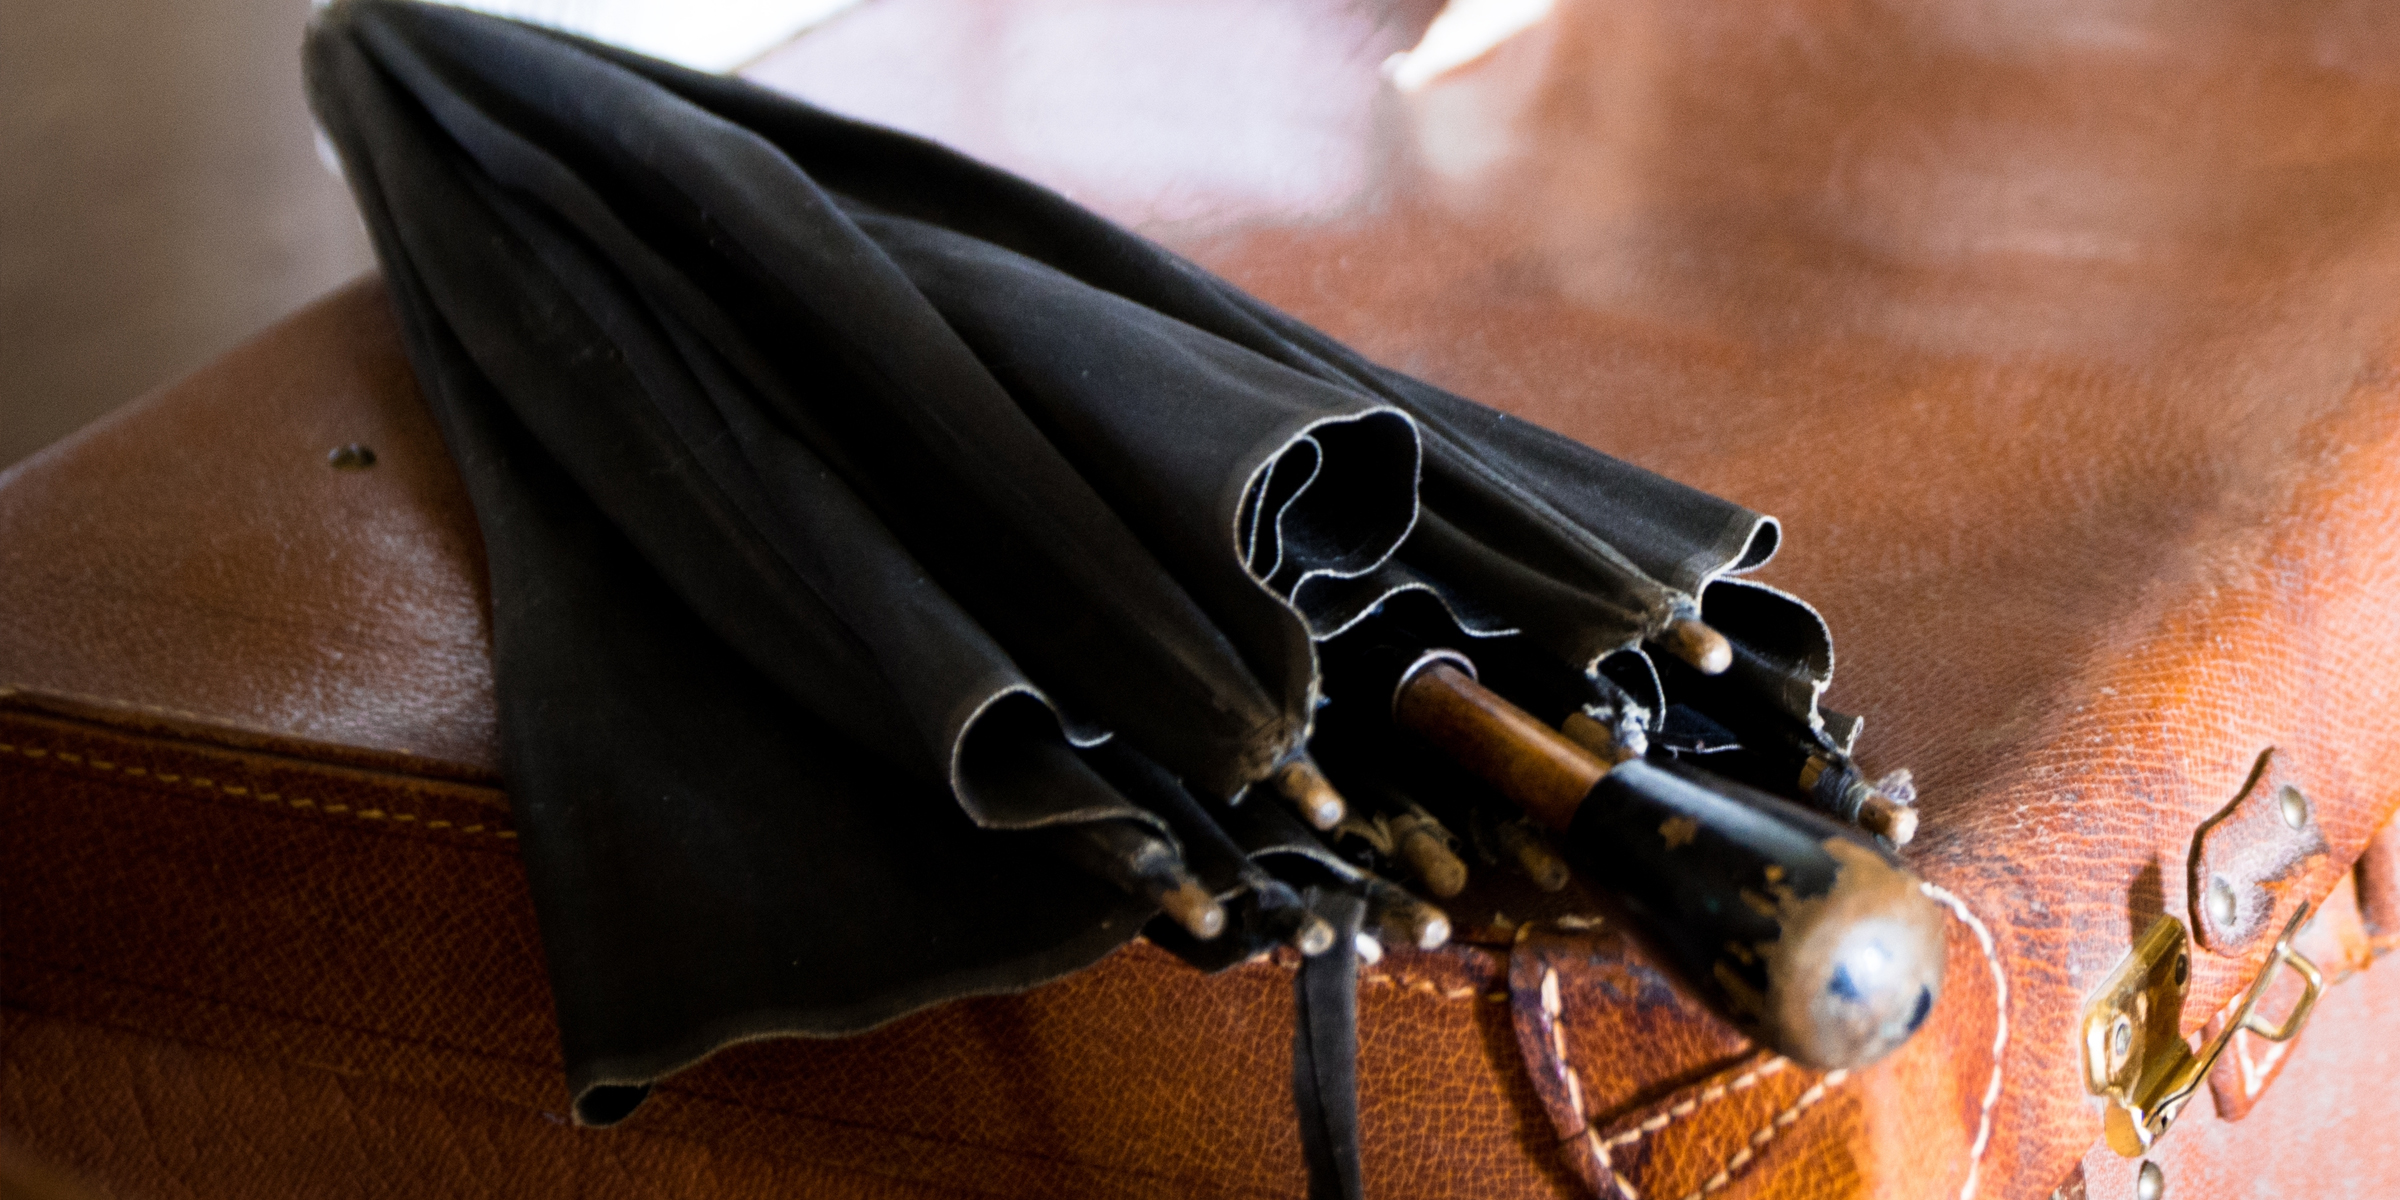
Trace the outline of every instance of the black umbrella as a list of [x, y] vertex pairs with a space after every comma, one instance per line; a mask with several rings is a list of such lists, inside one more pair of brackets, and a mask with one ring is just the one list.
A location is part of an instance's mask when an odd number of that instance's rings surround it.
[[[627, 1115], [652, 1082], [735, 1040], [769, 1034], [839, 1035], [957, 996], [1022, 989], [1094, 962], [1145, 927], [1161, 942], [1210, 967], [1283, 941], [1327, 954], [1303, 973], [1300, 1070], [1319, 1180], [1355, 1169], [1347, 1130], [1348, 934], [1382, 915], [1438, 933], [1422, 906], [1335, 850], [1276, 800], [1338, 816], [1310, 748], [1329, 689], [1319, 649], [1472, 641], [1557, 711], [1666, 748], [1707, 749], [1707, 718], [1673, 719], [1675, 671], [1855, 785], [1847, 753], [1856, 725], [1815, 705], [1832, 665], [1823, 624], [1805, 604], [1728, 578], [1773, 551], [1770, 520], [1365, 361], [1184, 261], [1029, 183], [917, 139], [840, 118], [732, 79], [699, 74], [549, 31], [400, 0], [354, 0], [319, 14], [307, 48], [312, 103], [338, 150], [382, 258], [412, 362], [465, 480], [490, 556], [504, 764], [538, 908], [578, 1119], [602, 1125]], [[1356, 704], [1351, 754], [1390, 750], [1386, 698]], [[1671, 666], [1663, 686], [1643, 646], [1664, 644], [1702, 668]]]

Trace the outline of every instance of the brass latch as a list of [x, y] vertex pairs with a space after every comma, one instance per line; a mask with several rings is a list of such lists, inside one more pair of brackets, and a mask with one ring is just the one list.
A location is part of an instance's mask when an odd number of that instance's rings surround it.
[[[2198, 1090], [2238, 1029], [2275, 1042], [2287, 1041], [2301, 1031], [2323, 988], [2323, 976], [2316, 966], [2292, 948], [2292, 939], [2310, 911], [2304, 902], [2286, 924], [2268, 960], [2217, 1038], [2195, 1054], [2181, 1034], [2183, 1005], [2190, 978], [2190, 947], [2185, 925], [2173, 916], [2161, 916], [2144, 934], [2085, 1009], [2082, 1032], [2087, 1088], [2109, 1100], [2105, 1129], [2111, 1148], [2125, 1157], [2141, 1157], [2162, 1136]], [[2276, 977], [2278, 967], [2287, 965], [2304, 979], [2306, 991], [2279, 1025], [2267, 1025], [2253, 1009]]]

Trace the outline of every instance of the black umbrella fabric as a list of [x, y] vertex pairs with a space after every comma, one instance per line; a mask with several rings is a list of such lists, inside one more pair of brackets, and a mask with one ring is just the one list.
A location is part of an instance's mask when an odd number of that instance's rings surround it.
[[[1236, 962], [1276, 942], [1277, 916], [1309, 903], [1340, 931], [1357, 929], [1356, 871], [1265, 794], [1264, 781], [1306, 754], [1324, 692], [1319, 648], [1417, 593], [1461, 634], [1537, 646], [1575, 679], [1628, 681], [1651, 728], [1667, 708], [1641, 645], [1703, 612], [1740, 650], [1726, 681], [1813, 728], [1832, 657], [1821, 621], [1796, 599], [1730, 579], [1773, 552], [1773, 522], [1381, 367], [1053, 193], [918, 139], [837, 117], [756, 87], [460, 9], [356, 0], [320, 12], [306, 48], [311, 97], [372, 231], [422, 387], [471, 493], [489, 554], [503, 758], [545, 942], [578, 1119], [602, 1125], [628, 1114], [652, 1082], [737, 1039], [850, 1033], [956, 996], [1019, 990], [1086, 966], [1141, 931], [1158, 909], [1058, 854], [1062, 829], [1129, 828], [1168, 844], [1238, 920], [1214, 942], [1154, 921], [1153, 936], [1206, 966]], [[1303, 1041], [1339, 1013], [1318, 970]]]

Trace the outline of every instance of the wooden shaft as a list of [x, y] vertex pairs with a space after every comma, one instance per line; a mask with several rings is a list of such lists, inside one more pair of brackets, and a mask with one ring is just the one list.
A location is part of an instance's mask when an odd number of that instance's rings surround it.
[[1698, 772], [1634, 758], [1612, 765], [1483, 687], [1454, 665], [1436, 661], [1402, 680], [1394, 702], [1396, 721], [1505, 794], [1537, 822], [1559, 830], [1578, 867], [1628, 899], [1685, 982], [1774, 1049], [1816, 1069], [1851, 1068], [1874, 1061], [1904, 1042], [1926, 1018], [1939, 992], [1946, 944], [1943, 911], [1899, 864], [1832, 820], [1779, 799]]
[[1339, 933], [1331, 924], [1302, 907], [1295, 912], [1285, 911], [1274, 914], [1270, 919], [1270, 928], [1274, 935], [1306, 957], [1312, 957], [1324, 953], [1333, 947]]
[[1227, 921], [1226, 912], [1205, 886], [1187, 872], [1178, 870], [1163, 886], [1153, 886], [1145, 890], [1163, 911], [1194, 937], [1202, 941], [1212, 940], [1224, 931]]
[[[1809, 757], [1797, 776], [1797, 789], [1814, 807], [1851, 822], [1870, 833], [1888, 839], [1895, 847], [1909, 844], [1917, 827], [1917, 814], [1911, 804], [1886, 793], [1880, 783], [1869, 783], [1846, 758], [1840, 762], [1822, 754]], [[1886, 778], [1913, 793], [1907, 771]]]
[[1611, 765], [1479, 683], [1449, 662], [1434, 661], [1403, 680], [1395, 697], [1394, 714], [1398, 724], [1428, 741], [1454, 761], [1503, 793], [1537, 822], [1554, 829], [1567, 829], [1582, 801]]

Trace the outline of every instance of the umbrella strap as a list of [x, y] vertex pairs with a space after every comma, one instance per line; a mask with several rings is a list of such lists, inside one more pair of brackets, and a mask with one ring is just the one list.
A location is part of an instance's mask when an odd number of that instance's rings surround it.
[[1309, 1179], [1308, 1200], [1362, 1200], [1356, 1069], [1358, 956], [1355, 947], [1365, 908], [1364, 898], [1334, 889], [1311, 889], [1307, 907], [1335, 926], [1339, 936], [1331, 950], [1303, 960], [1295, 979], [1296, 1024], [1294, 1045], [1293, 1092]]

